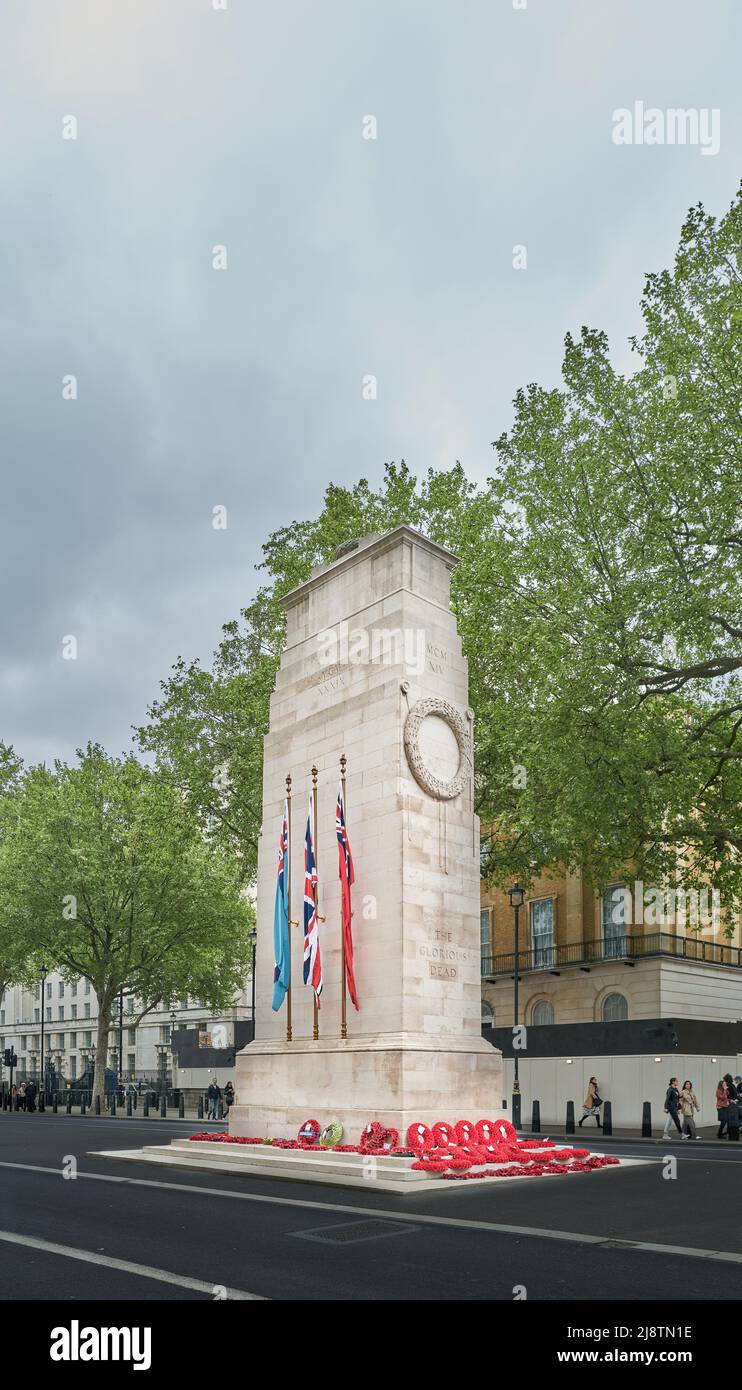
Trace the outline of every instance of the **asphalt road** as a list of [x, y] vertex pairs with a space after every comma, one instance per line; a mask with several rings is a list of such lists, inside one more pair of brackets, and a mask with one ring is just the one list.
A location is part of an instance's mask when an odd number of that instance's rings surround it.
[[[442, 1182], [441, 1191], [404, 1197], [358, 1189], [160, 1168], [93, 1157], [89, 1150], [153, 1143], [152, 1122], [0, 1112], [0, 1299], [205, 1300], [224, 1297], [313, 1300], [512, 1300], [515, 1285], [524, 1285], [529, 1300], [716, 1300], [742, 1297], [741, 1145], [673, 1144], [654, 1146], [584, 1138], [584, 1146], [648, 1159], [646, 1166], [571, 1177], [533, 1179], [496, 1187]], [[157, 1124], [158, 1142], [205, 1126], [165, 1121]], [[666, 1153], [677, 1159], [677, 1176], [664, 1177]]]

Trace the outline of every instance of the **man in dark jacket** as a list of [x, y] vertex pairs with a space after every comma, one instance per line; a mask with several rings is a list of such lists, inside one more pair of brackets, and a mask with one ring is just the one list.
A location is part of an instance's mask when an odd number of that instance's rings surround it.
[[32, 1080], [28, 1082], [26, 1089], [26, 1107], [29, 1112], [35, 1112], [36, 1108], [36, 1098], [37, 1090], [36, 1083]]
[[726, 1074], [724, 1078], [726, 1084], [729, 1104], [726, 1112], [728, 1140], [739, 1141], [740, 1125], [740, 1109], [742, 1105], [742, 1086], [739, 1078], [732, 1079], [731, 1074]]
[[218, 1085], [217, 1079], [214, 1077], [208, 1088], [207, 1094], [208, 1108], [207, 1118], [217, 1120], [219, 1117], [218, 1111], [221, 1098], [221, 1091]]
[[673, 1077], [670, 1081], [667, 1089], [664, 1107], [666, 1118], [662, 1139], [667, 1139], [670, 1135], [673, 1124], [682, 1139], [682, 1128], [679, 1117], [679, 1094], [677, 1078]]

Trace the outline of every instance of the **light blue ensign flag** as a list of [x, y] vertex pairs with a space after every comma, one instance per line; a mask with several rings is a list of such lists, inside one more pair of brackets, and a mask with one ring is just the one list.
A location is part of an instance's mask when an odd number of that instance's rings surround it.
[[288, 803], [285, 799], [278, 860], [278, 868], [274, 912], [274, 954], [275, 962], [272, 1007], [274, 1011], [279, 1010], [284, 1001], [290, 982], [290, 944], [288, 906], [288, 890], [290, 866], [289, 853]]

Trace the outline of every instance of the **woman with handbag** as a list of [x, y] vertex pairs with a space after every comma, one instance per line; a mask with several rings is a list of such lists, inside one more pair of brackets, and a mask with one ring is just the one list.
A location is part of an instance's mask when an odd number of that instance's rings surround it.
[[696, 1130], [694, 1110], [699, 1112], [700, 1108], [691, 1080], [685, 1080], [679, 1098], [682, 1120], [683, 1138], [699, 1139]]
[[581, 1127], [585, 1119], [592, 1115], [596, 1118], [596, 1123], [598, 1128], [602, 1128], [600, 1117], [600, 1108], [603, 1103], [598, 1091], [598, 1083], [594, 1076], [590, 1078], [586, 1095], [583, 1104], [583, 1114], [577, 1127]]

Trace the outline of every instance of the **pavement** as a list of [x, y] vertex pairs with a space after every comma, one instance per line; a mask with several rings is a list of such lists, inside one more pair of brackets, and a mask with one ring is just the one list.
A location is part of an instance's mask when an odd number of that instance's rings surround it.
[[[536, 1178], [479, 1191], [477, 1183], [458, 1183], [455, 1190], [400, 1197], [368, 1189], [343, 1189], [292, 1180], [152, 1168], [132, 1162], [96, 1159], [89, 1149], [121, 1147], [124, 1129], [118, 1118], [1, 1113], [0, 1121], [0, 1299], [209, 1301], [218, 1298], [316, 1301], [513, 1300], [515, 1286], [524, 1286], [529, 1300], [724, 1300], [742, 1297], [742, 1224], [738, 1220], [742, 1149], [735, 1144], [675, 1143], [648, 1149], [647, 1142], [584, 1137], [585, 1148], [651, 1159], [622, 1173]], [[127, 1119], [132, 1150], [148, 1141], [155, 1123], [161, 1143], [204, 1123]]]

